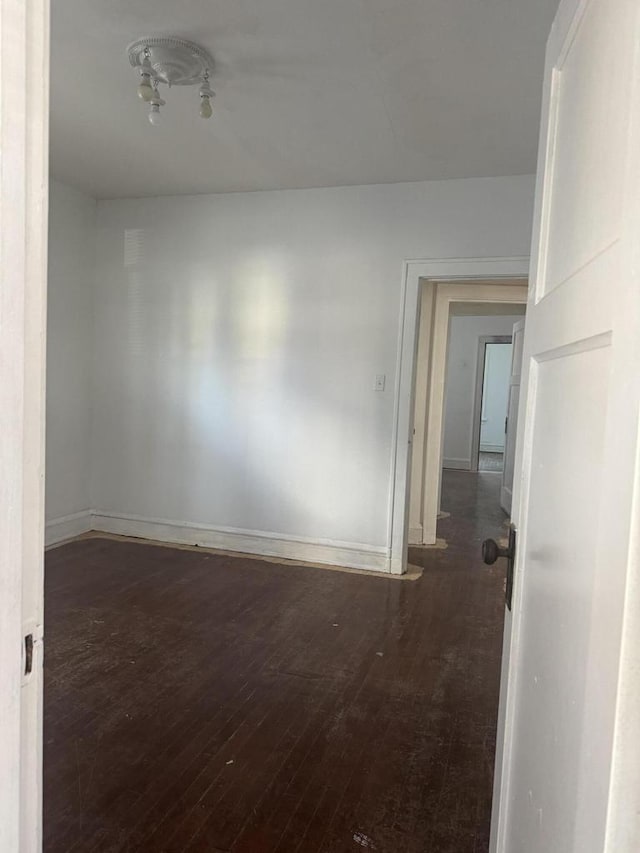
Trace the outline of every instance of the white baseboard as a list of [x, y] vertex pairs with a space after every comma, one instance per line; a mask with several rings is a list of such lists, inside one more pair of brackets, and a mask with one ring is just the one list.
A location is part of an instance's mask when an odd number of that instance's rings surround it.
[[92, 514], [90, 510], [84, 510], [69, 515], [52, 519], [46, 522], [45, 531], [45, 546], [54, 545], [72, 538], [92, 530]]
[[471, 460], [468, 458], [443, 458], [443, 467], [448, 469], [469, 470], [471, 469]]
[[153, 519], [104, 511], [94, 511], [91, 527], [95, 531], [180, 544], [185, 544], [258, 555], [388, 573], [392, 570], [389, 548], [325, 540], [312, 540], [299, 537], [282, 537], [267, 532], [229, 528], [221, 528], [198, 524], [161, 519]]
[[504, 453], [504, 445], [482, 444], [481, 443], [480, 448], [480, 452]]
[[409, 545], [422, 544], [423, 540], [423, 530], [422, 525], [419, 525], [415, 527], [409, 527], [408, 536], [408, 541]]
[[392, 557], [389, 562], [390, 562], [390, 567], [388, 571], [392, 574], [397, 575], [402, 575], [406, 569], [403, 565], [402, 558]]

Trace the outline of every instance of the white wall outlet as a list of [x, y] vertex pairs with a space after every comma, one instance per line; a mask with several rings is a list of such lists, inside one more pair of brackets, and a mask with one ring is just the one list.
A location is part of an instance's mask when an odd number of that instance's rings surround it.
[[379, 374], [375, 376], [374, 386], [374, 390], [381, 392], [385, 390], [386, 374]]

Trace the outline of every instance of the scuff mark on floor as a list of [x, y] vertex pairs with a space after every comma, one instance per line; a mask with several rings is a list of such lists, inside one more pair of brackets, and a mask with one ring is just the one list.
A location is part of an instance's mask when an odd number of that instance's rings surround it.
[[437, 538], [435, 544], [412, 544], [408, 547], [419, 549], [440, 549], [444, 550], [448, 548], [448, 541], [442, 538]]

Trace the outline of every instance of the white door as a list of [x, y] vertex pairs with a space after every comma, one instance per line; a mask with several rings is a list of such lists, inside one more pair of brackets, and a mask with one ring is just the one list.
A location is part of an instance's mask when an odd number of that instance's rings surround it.
[[482, 397], [482, 403], [480, 437], [480, 451], [492, 453], [504, 454], [505, 444], [505, 418], [507, 409], [509, 382], [512, 357], [511, 338], [505, 342], [497, 344], [487, 343], [485, 353], [485, 364]]
[[517, 421], [520, 393], [525, 321], [521, 320], [513, 326], [511, 362], [505, 431], [505, 443], [500, 501], [502, 507], [509, 516], [511, 516], [517, 427]]
[[0, 852], [5, 853], [37, 853], [41, 849], [42, 633], [44, 518], [44, 411], [48, 122], [48, 0], [2, 0], [0, 11], [0, 303]]
[[525, 332], [521, 404], [513, 503], [518, 535], [513, 616], [507, 613], [500, 724], [505, 739], [498, 755], [492, 845], [501, 853], [632, 853], [640, 851], [640, 667], [640, 509], [639, 420], [640, 382], [640, 3], [636, 0], [562, 0], [548, 44], [529, 299]]

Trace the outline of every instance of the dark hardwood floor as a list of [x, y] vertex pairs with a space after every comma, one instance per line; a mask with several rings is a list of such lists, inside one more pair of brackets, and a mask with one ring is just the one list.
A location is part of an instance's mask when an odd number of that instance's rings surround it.
[[46, 562], [45, 757], [45, 852], [60, 853], [87, 851], [200, 851], [336, 853], [367, 849], [385, 853], [483, 853], [488, 844], [503, 615], [503, 566], [484, 567], [479, 557], [482, 538], [504, 535], [503, 515], [497, 504], [498, 477], [451, 471], [445, 475], [443, 507], [452, 514], [439, 527], [448, 549], [411, 549], [410, 561], [425, 568], [416, 581], [381, 578], [97, 538], [74, 542], [48, 552]]

